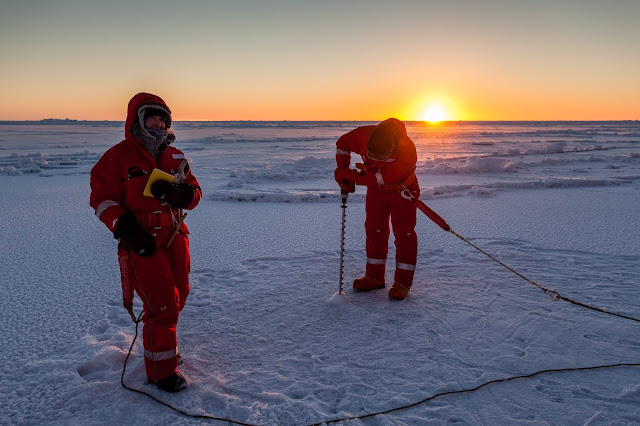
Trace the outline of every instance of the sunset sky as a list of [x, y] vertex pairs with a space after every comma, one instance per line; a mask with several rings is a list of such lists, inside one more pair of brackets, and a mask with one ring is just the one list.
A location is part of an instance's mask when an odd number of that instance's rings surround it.
[[640, 0], [434, 1], [265, 0], [249, 1], [22, 0], [1, 2], [0, 9], [0, 120], [37, 120], [45, 118], [66, 118], [82, 120], [124, 120], [127, 102], [136, 92], [145, 91], [161, 95], [173, 110], [175, 120], [378, 120], [393, 116], [406, 120], [421, 120], [433, 116], [450, 120], [609, 120], [640, 119]]

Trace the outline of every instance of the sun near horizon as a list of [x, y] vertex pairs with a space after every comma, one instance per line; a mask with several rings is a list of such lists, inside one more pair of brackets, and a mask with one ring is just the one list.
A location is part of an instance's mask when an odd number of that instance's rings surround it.
[[424, 121], [433, 124], [439, 123], [443, 121], [447, 121], [451, 120], [449, 113], [445, 109], [442, 105], [438, 104], [434, 104], [425, 108], [419, 118], [420, 121]]
[[432, 125], [436, 125], [444, 122], [451, 121], [467, 120], [471, 118], [467, 116], [468, 109], [464, 108], [464, 111], [458, 99], [454, 99], [454, 96], [447, 93], [441, 92], [437, 95], [419, 96], [410, 102], [408, 102], [407, 108], [404, 114], [400, 114], [408, 121], [420, 121]]

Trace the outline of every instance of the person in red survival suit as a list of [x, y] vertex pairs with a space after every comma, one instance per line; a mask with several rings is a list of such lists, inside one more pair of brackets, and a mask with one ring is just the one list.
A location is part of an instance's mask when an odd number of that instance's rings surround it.
[[[359, 127], [341, 136], [337, 142], [335, 178], [341, 188], [354, 191], [354, 184], [367, 186], [365, 227], [366, 231], [366, 251], [367, 259], [365, 275], [354, 281], [353, 288], [360, 291], [367, 291], [385, 287], [385, 267], [388, 249], [389, 223], [390, 218], [395, 238], [396, 254], [396, 265], [394, 283], [388, 292], [389, 298], [402, 300], [406, 297], [412, 284], [417, 261], [417, 236], [414, 229], [416, 222], [416, 201], [421, 193], [415, 173], [417, 157], [415, 145], [407, 135], [405, 125], [400, 121], [391, 117], [379, 124]], [[362, 155], [364, 164], [356, 164], [357, 169], [350, 168], [351, 152]]]
[[[178, 353], [176, 330], [179, 313], [185, 305], [189, 292], [190, 255], [187, 225], [180, 221], [183, 209], [193, 209], [203, 196], [196, 178], [190, 172], [189, 164], [182, 152], [170, 144], [176, 139], [171, 127], [172, 119], [170, 109], [160, 97], [147, 93], [139, 93], [129, 101], [125, 127], [125, 140], [107, 150], [91, 171], [91, 186], [90, 205], [94, 208], [96, 216], [104, 223], [119, 241], [118, 254], [122, 276], [124, 307], [132, 314], [133, 288], [142, 299], [144, 308], [143, 340], [146, 372], [149, 382], [168, 392], [177, 392], [187, 387], [187, 381], [177, 370]], [[150, 174], [155, 167], [176, 177], [173, 182], [158, 180], [150, 188], [153, 197], [142, 195]]]

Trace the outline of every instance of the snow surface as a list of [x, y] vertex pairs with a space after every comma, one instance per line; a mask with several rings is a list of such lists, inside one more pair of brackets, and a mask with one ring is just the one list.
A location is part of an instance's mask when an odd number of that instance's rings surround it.
[[[303, 425], [387, 410], [421, 400], [438, 393], [476, 387], [488, 381], [548, 369], [640, 362], [639, 324], [550, 299], [537, 289], [421, 216], [418, 221], [419, 261], [414, 287], [405, 301], [389, 301], [385, 290], [356, 294], [349, 284], [364, 271], [364, 188], [348, 198], [344, 295], [338, 295], [341, 208], [333, 177], [336, 137], [363, 122], [177, 122], [177, 146], [186, 153], [203, 188], [204, 200], [186, 219], [191, 230], [192, 292], [178, 324], [178, 338], [190, 389], [173, 396], [146, 384], [141, 341], [135, 342], [124, 382], [187, 412], [264, 425]], [[134, 335], [134, 326], [122, 307], [115, 241], [89, 208], [89, 170], [104, 151], [123, 138], [121, 123], [94, 125], [0, 125], [0, 268], [3, 283], [1, 343], [0, 423], [25, 425], [146, 424], [199, 424], [207, 421], [186, 418], [120, 385], [121, 369]], [[459, 123], [438, 126], [408, 123], [408, 131], [417, 144], [422, 198], [464, 237], [533, 280], [577, 301], [640, 318], [640, 226], [640, 122]], [[346, 423], [355, 425], [500, 424], [620, 425], [640, 423], [640, 367], [621, 367], [601, 370], [553, 373], [488, 386], [474, 392], [440, 397], [415, 407]], [[388, 264], [393, 265], [393, 241]]]

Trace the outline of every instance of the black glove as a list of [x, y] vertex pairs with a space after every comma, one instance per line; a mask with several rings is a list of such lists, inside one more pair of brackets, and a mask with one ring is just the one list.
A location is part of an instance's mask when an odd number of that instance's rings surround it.
[[193, 200], [195, 194], [195, 190], [192, 186], [185, 183], [184, 182], [177, 184], [166, 181], [159, 180], [152, 183], [150, 190], [153, 196], [158, 199], [169, 204], [169, 205], [180, 208], [186, 208]]
[[121, 240], [126, 243], [133, 252], [142, 257], [149, 257], [153, 255], [157, 247], [153, 236], [142, 228], [136, 217], [132, 213], [128, 212], [119, 217], [114, 230], [114, 238]]

